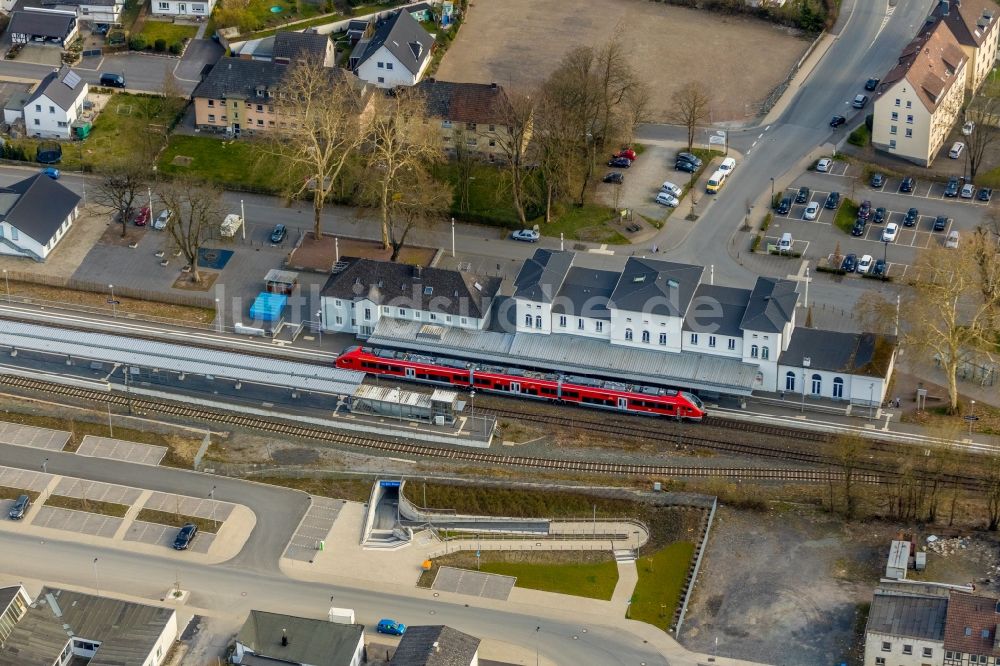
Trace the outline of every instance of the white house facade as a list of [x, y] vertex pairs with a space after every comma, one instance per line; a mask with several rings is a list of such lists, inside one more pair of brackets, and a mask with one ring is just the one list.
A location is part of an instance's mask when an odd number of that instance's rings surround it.
[[70, 229], [77, 216], [80, 197], [44, 174], [37, 174], [25, 180], [0, 189], [0, 254], [30, 258], [39, 261], [44, 261]]
[[166, 0], [151, 0], [151, 13], [155, 15], [168, 16], [205, 17], [210, 16], [216, 3], [215, 0], [196, 1]]
[[370, 39], [363, 39], [357, 43], [349, 59], [349, 66], [359, 78], [382, 88], [417, 85], [429, 65], [435, 40], [407, 11], [399, 11], [378, 25]]
[[32, 137], [67, 139], [71, 136], [73, 123], [82, 115], [84, 101], [89, 91], [89, 86], [79, 75], [68, 66], [63, 66], [60, 70], [51, 73], [45, 77], [29, 98], [24, 107], [24, 116], [26, 131]]

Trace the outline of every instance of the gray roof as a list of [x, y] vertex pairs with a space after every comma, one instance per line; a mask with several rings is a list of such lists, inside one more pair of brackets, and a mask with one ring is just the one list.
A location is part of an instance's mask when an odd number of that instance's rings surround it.
[[489, 84], [441, 81], [431, 78], [420, 82], [415, 88], [424, 96], [428, 115], [456, 122], [486, 124], [503, 124], [506, 119], [509, 101], [503, 87], [494, 83]]
[[742, 337], [741, 323], [751, 296], [751, 290], [716, 285], [700, 284], [696, 290], [683, 325], [685, 331], [737, 337]]
[[176, 613], [173, 609], [45, 587], [22, 619], [14, 628], [8, 640], [0, 651], [0, 666], [51, 666], [72, 635], [102, 642], [99, 648], [88, 666], [121, 666], [125, 664], [144, 664], [167, 624]]
[[427, 11], [433, 11], [433, 5], [426, 2], [421, 2], [421, 3], [414, 5], [406, 7], [406, 11], [413, 13]]
[[879, 335], [872, 333], [851, 333], [796, 327], [792, 334], [788, 347], [780, 356], [779, 362], [784, 365], [802, 367], [802, 360], [807, 356], [810, 360], [810, 369], [814, 369], [849, 374], [884, 378], [888, 375], [889, 366], [895, 352], [896, 340], [895, 336]]
[[66, 78], [73, 70], [67, 65], [63, 65], [58, 71], [49, 73], [41, 82], [28, 100], [27, 104], [31, 104], [41, 96], [44, 95], [65, 111], [74, 108], [87, 85], [77, 73], [70, 79], [73, 85], [67, 83]]
[[684, 316], [700, 281], [705, 267], [644, 258], [630, 257], [627, 262], [612, 296], [612, 301], [615, 309], [671, 316]]
[[394, 666], [470, 666], [478, 650], [480, 639], [443, 625], [433, 626], [409, 626], [402, 637], [390, 663]]
[[331, 276], [321, 292], [321, 296], [353, 300], [367, 298], [377, 304], [390, 304], [396, 307], [416, 308], [427, 311], [482, 319], [487, 316], [502, 279], [437, 268], [421, 268], [399, 263], [366, 259], [355, 259], [344, 270]]
[[781, 332], [786, 324], [790, 321], [793, 315], [798, 296], [795, 282], [768, 277], [759, 277], [756, 282], [740, 327], [745, 330], [773, 333]]
[[21, 588], [21, 585], [17, 585], [1, 588], [0, 589], [0, 616], [10, 606]]
[[610, 320], [609, 299], [618, 281], [619, 273], [612, 271], [597, 270], [578, 267], [571, 267], [565, 278], [552, 307], [552, 313]]
[[114, 6], [117, 0], [39, 0], [37, 4], [42, 7], [61, 7], [98, 6]]
[[278, 32], [274, 37], [272, 53], [272, 58], [276, 60], [281, 59], [287, 61], [310, 57], [321, 61], [325, 58], [329, 41], [329, 36], [311, 32]]
[[515, 290], [513, 296], [537, 302], [550, 303], [560, 290], [573, 262], [574, 256], [572, 252], [537, 249], [532, 257], [524, 262], [514, 281]]
[[16, 92], [8, 98], [4, 105], [4, 110], [22, 111], [26, 103], [27, 103], [31, 96], [30, 92]]
[[0, 221], [5, 221], [42, 245], [47, 244], [80, 201], [80, 196], [44, 174], [39, 173], [0, 190]]
[[355, 66], [360, 66], [375, 54], [384, 45], [412, 74], [417, 74], [425, 61], [429, 58], [435, 39], [406, 11], [399, 11], [378, 25], [363, 54]]
[[[252, 609], [235, 639], [261, 657], [268, 657], [279, 660], [283, 663], [301, 663], [319, 666], [340, 666], [350, 663], [364, 635], [364, 626], [357, 624], [343, 624], [320, 620], [278, 614]], [[287, 635], [288, 645], [281, 646], [282, 634]]]
[[916, 638], [935, 641], [943, 641], [948, 604], [948, 598], [916, 596], [877, 591], [874, 596], [869, 613], [866, 631], [894, 636]]
[[198, 85], [192, 94], [193, 98], [222, 99], [230, 98], [251, 100], [258, 99], [257, 89], [262, 88], [266, 91], [274, 93], [289, 70], [289, 65], [267, 61], [222, 57], [208, 74]]
[[15, 11], [11, 14], [11, 19], [8, 29], [9, 34], [23, 34], [35, 36], [43, 36], [49, 38], [65, 38], [76, 24], [76, 15], [68, 12], [38, 11], [27, 10]]

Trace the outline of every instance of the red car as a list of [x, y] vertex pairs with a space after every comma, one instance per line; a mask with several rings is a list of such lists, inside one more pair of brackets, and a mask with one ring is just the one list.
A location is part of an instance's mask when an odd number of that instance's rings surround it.
[[135, 219], [134, 222], [135, 225], [141, 227], [146, 226], [150, 219], [150, 210], [148, 206], [143, 206], [140, 210]]
[[635, 162], [637, 156], [634, 150], [629, 148], [627, 148], [620, 151], [613, 156], [616, 157], [623, 157]]

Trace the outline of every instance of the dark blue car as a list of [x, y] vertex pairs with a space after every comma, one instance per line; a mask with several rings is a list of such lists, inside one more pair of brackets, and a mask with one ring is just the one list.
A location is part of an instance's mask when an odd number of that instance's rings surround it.
[[187, 549], [197, 533], [198, 529], [196, 525], [191, 523], [187, 523], [181, 528], [176, 537], [173, 544], [173, 548], [177, 550], [183, 550]]

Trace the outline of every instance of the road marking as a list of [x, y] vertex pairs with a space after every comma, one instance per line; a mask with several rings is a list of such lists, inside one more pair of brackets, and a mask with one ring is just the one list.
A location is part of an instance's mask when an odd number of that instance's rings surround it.
[[766, 126], [764, 131], [766, 132], [767, 131], [771, 128], [771, 125], [767, 125], [769, 126]]
[[758, 135], [758, 140], [762, 138], [763, 136], [763, 131], [762, 133]]

